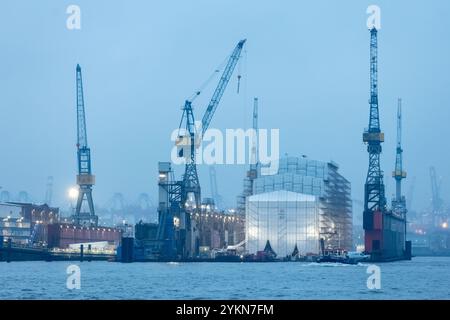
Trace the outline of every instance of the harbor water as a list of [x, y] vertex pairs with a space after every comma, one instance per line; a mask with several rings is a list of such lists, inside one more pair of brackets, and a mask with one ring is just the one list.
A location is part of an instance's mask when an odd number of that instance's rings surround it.
[[[417, 257], [410, 261], [403, 261], [377, 264], [380, 269], [380, 289], [368, 289], [367, 281], [371, 274], [367, 273], [370, 263], [361, 263], [357, 265], [302, 263], [291, 262], [285, 263], [138, 263], [125, 264], [108, 262], [24, 262], [0, 263], [0, 300], [11, 299], [235, 299], [420, 299], [450, 299], [450, 278], [448, 274], [450, 267], [450, 257]], [[80, 289], [68, 289], [67, 284], [68, 275], [67, 268], [74, 263], [80, 267]]]

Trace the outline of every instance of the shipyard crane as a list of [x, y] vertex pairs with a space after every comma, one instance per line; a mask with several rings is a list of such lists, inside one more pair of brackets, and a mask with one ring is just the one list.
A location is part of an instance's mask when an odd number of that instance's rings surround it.
[[365, 212], [369, 215], [373, 212], [379, 210], [381, 211], [385, 209], [386, 204], [383, 179], [383, 173], [380, 166], [380, 155], [382, 150], [381, 143], [384, 142], [384, 133], [380, 131], [380, 124], [378, 102], [378, 81], [377, 32], [376, 28], [371, 28], [370, 53], [370, 101], [369, 126], [363, 135], [363, 141], [368, 145], [367, 150], [369, 154], [369, 165], [365, 188]]
[[370, 30], [371, 37], [370, 44], [370, 98], [369, 102], [370, 106], [369, 122], [369, 126], [365, 131], [363, 135], [363, 140], [367, 145], [367, 150], [369, 154], [369, 166], [365, 186], [364, 212], [363, 219], [363, 224], [367, 227], [371, 227], [373, 213], [377, 211], [384, 212], [386, 208], [385, 189], [383, 179], [383, 173], [380, 166], [380, 155], [382, 150], [381, 143], [384, 142], [384, 133], [380, 131], [380, 124], [378, 102], [378, 83], [377, 30], [375, 27]]
[[[78, 197], [76, 205], [75, 212], [73, 219], [75, 224], [79, 225], [96, 226], [98, 222], [98, 218], [95, 214], [94, 206], [92, 196], [92, 187], [95, 183], [95, 177], [92, 173], [91, 168], [91, 155], [90, 148], [88, 147], [86, 126], [86, 122], [84, 100], [81, 67], [77, 64], [76, 71], [76, 82], [77, 134], [77, 154], [78, 168], [77, 183], [79, 187]], [[82, 212], [82, 206], [85, 201], [87, 201], [88, 207], [88, 212]]]
[[402, 156], [403, 152], [401, 140], [402, 122], [402, 101], [399, 97], [398, 101], [397, 118], [397, 138], [396, 155], [395, 170], [391, 173], [396, 182], [396, 192], [394, 200], [392, 202], [392, 208], [394, 211], [403, 215], [406, 214], [406, 201], [404, 196], [402, 196], [401, 186], [402, 180], [406, 178], [406, 171], [403, 170]]
[[440, 195], [440, 183], [438, 183], [437, 175], [436, 174], [436, 170], [434, 166], [433, 166], [429, 168], [430, 172], [430, 176], [432, 192], [432, 211], [431, 215], [432, 219], [432, 223], [434, 227], [438, 226], [441, 222], [444, 205], [443, 201]]
[[217, 179], [216, 170], [214, 166], [215, 165], [210, 165], [209, 168], [210, 185], [211, 189], [211, 196], [214, 202], [216, 208], [223, 209], [222, 202], [222, 198], [218, 191]]
[[380, 162], [380, 157], [382, 150], [381, 143], [384, 142], [384, 133], [381, 131], [380, 124], [378, 98], [378, 47], [377, 30], [374, 26], [370, 31], [370, 74], [369, 127], [363, 132], [363, 140], [367, 145], [367, 149], [369, 156], [369, 164], [367, 176], [365, 184], [363, 222], [363, 226], [365, 233], [365, 251], [370, 254], [372, 261], [382, 261], [411, 258], [411, 242], [406, 241], [406, 216], [393, 210], [387, 210], [386, 204], [385, 189]]
[[[185, 257], [192, 255], [194, 249], [191, 221], [191, 214], [197, 213], [200, 209], [201, 199], [201, 190], [197, 170], [195, 157], [197, 147], [199, 146], [216, 110], [239, 59], [246, 39], [243, 39], [237, 44], [228, 60], [217, 86], [203, 116], [201, 123], [201, 128], [197, 130], [192, 105], [193, 100], [200, 95], [201, 91], [196, 92], [193, 98], [186, 100], [184, 106], [179, 128], [179, 133], [176, 141], [176, 145], [179, 150], [178, 155], [186, 160], [185, 166], [185, 170], [182, 181], [174, 181], [168, 178], [168, 174], [172, 171], [164, 165], [160, 168], [160, 179], [159, 184], [162, 190], [166, 191], [170, 200], [167, 207], [160, 209], [160, 226], [158, 232], [158, 239], [166, 241], [166, 246], [164, 250], [169, 256], [173, 254], [174, 250], [173, 245], [177, 242], [177, 253]], [[177, 236], [173, 233], [171, 225], [175, 219], [180, 231]], [[174, 236], [178, 238], [174, 242]]]
[[437, 180], [436, 171], [435, 167], [431, 166], [429, 170], [430, 171], [430, 175], [432, 194], [432, 209], [434, 213], [438, 213], [442, 208], [443, 202], [440, 196], [440, 187]]
[[[209, 126], [213, 116], [217, 108], [233, 72], [240, 57], [242, 49], [246, 41], [245, 39], [238, 42], [229, 59], [218, 84], [206, 109], [201, 122], [201, 132], [197, 132], [195, 125], [195, 119], [192, 107], [192, 100], [186, 100], [183, 109], [182, 118], [180, 124], [180, 129], [182, 129], [184, 124], [185, 135], [179, 135], [176, 142], [177, 146], [182, 147], [179, 154], [180, 156], [184, 156], [186, 160], [185, 171], [183, 178], [181, 202], [184, 207], [190, 195], [194, 195], [194, 208], [199, 208], [201, 200], [201, 194], [195, 159], [196, 153], [196, 149], [199, 145], [205, 133]], [[196, 92], [197, 97], [201, 92]]]

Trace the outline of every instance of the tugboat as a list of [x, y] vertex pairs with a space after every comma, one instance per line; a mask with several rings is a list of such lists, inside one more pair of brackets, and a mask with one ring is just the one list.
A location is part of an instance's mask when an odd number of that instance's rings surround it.
[[355, 265], [360, 262], [368, 260], [370, 256], [363, 253], [357, 252], [348, 252], [344, 250], [325, 250], [324, 245], [324, 241], [322, 238], [320, 241], [321, 250], [321, 254], [319, 258], [318, 258], [316, 262], [321, 263], [327, 262], [335, 263], [350, 264]]
[[214, 253], [214, 261], [219, 262], [242, 262], [244, 257], [243, 255], [244, 247], [243, 247], [246, 241], [245, 240], [235, 245], [229, 245], [225, 248], [224, 249], [216, 250]]
[[359, 263], [360, 262], [368, 260], [371, 257], [362, 253], [356, 252], [348, 252], [341, 250], [335, 250], [333, 251], [325, 251], [325, 254], [321, 255], [317, 260], [316, 262], [321, 263], [328, 262], [335, 263], [350, 264], [355, 265]]
[[217, 262], [242, 262], [243, 258], [243, 257], [237, 254], [236, 250], [232, 250], [228, 249], [226, 250], [220, 250], [215, 253], [214, 261]]

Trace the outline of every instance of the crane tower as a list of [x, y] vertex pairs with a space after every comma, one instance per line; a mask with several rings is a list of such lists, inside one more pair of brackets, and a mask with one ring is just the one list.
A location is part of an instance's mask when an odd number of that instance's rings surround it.
[[367, 145], [367, 150], [369, 154], [369, 164], [367, 176], [365, 184], [363, 222], [363, 226], [365, 233], [365, 250], [371, 257], [372, 261], [387, 261], [407, 259], [411, 259], [411, 242], [406, 242], [406, 215], [404, 210], [388, 210], [386, 206], [385, 189], [380, 162], [380, 157], [382, 150], [381, 143], [384, 142], [384, 133], [381, 131], [380, 124], [378, 98], [378, 45], [377, 30], [374, 26], [370, 31], [370, 76], [369, 127], [363, 132], [363, 140]]
[[401, 186], [402, 184], [402, 180], [406, 178], [406, 171], [403, 170], [403, 152], [401, 140], [402, 122], [402, 101], [399, 97], [398, 101], [397, 116], [397, 137], [396, 156], [395, 169], [392, 174], [392, 175], [396, 182], [396, 191], [395, 196], [392, 202], [392, 209], [396, 211], [406, 213], [406, 199], [402, 194], [402, 190]]
[[[87, 141], [86, 122], [83, 89], [82, 76], [80, 64], [76, 66], [76, 85], [77, 119], [77, 155], [78, 169], [77, 182], [79, 189], [75, 212], [73, 219], [75, 224], [89, 226], [96, 226], [98, 222], [98, 218], [95, 214], [94, 206], [92, 196], [92, 187], [95, 183], [95, 177], [92, 173], [91, 168], [91, 153]], [[87, 211], [83, 211], [83, 202], [87, 202]]]
[[380, 124], [378, 102], [378, 62], [377, 51], [378, 47], [377, 40], [377, 30], [375, 27], [370, 30], [371, 35], [370, 46], [370, 98], [369, 102], [370, 106], [369, 123], [369, 127], [365, 131], [363, 135], [363, 140], [367, 145], [367, 150], [369, 154], [369, 166], [365, 186], [364, 212], [363, 223], [365, 227], [370, 228], [373, 221], [372, 216], [374, 212], [386, 210], [385, 188], [383, 181], [383, 173], [380, 166], [380, 155], [382, 151], [381, 143], [384, 142], [384, 133], [380, 131]]

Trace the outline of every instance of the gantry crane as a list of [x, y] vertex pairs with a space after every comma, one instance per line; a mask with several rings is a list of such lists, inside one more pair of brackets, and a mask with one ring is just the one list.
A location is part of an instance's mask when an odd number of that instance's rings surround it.
[[[94, 226], [98, 225], [98, 218], [95, 214], [94, 206], [92, 196], [92, 187], [95, 183], [95, 177], [92, 173], [91, 168], [91, 157], [90, 148], [88, 147], [87, 138], [86, 124], [84, 100], [81, 67], [77, 64], [76, 71], [76, 78], [77, 122], [77, 153], [78, 169], [77, 182], [79, 189], [77, 202], [73, 219], [75, 224], [79, 225]], [[85, 201], [87, 201], [88, 207], [88, 212], [82, 212], [82, 206]]]

